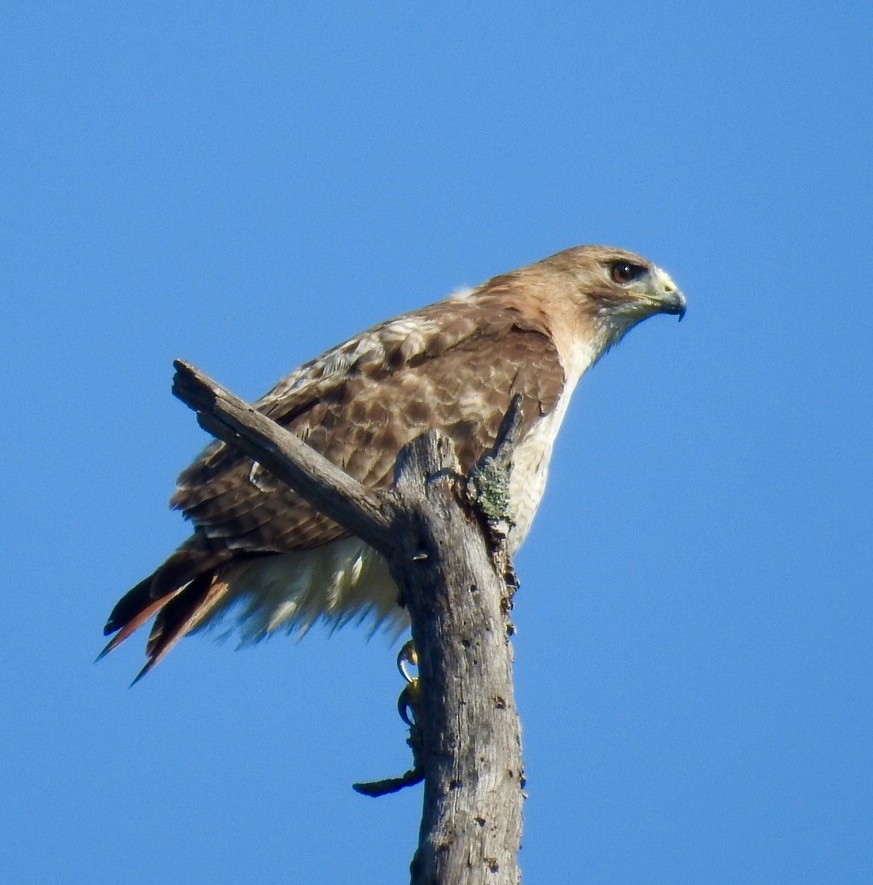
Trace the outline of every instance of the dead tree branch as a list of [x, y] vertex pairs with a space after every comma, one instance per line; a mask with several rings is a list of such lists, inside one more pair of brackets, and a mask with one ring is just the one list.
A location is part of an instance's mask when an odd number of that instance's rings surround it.
[[324, 513], [379, 551], [385, 558], [409, 613], [419, 662], [419, 683], [415, 707], [418, 764], [424, 777], [424, 803], [419, 844], [411, 866], [413, 885], [440, 883], [517, 883], [520, 879], [517, 858], [521, 838], [523, 774], [519, 722], [512, 680], [511, 611], [515, 580], [503, 540], [508, 529], [505, 493], [509, 462], [519, 418], [519, 404], [516, 400], [502, 427], [500, 442], [468, 478], [463, 477], [450, 440], [433, 431], [403, 447], [397, 461], [395, 487], [386, 493], [368, 490], [283, 428], [185, 362], [177, 361], [173, 393], [197, 412], [201, 427], [253, 458]]

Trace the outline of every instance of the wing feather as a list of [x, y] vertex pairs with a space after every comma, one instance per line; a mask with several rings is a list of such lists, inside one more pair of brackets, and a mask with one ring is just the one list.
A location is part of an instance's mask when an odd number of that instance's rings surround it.
[[[440, 428], [454, 440], [462, 465], [468, 469], [493, 442], [501, 419], [515, 392], [522, 394], [526, 431], [535, 421], [553, 410], [563, 387], [564, 375], [558, 354], [545, 329], [521, 323], [515, 312], [494, 310], [490, 305], [460, 300], [444, 303], [379, 326], [294, 372], [255, 405], [358, 480], [376, 489], [389, 487], [397, 453], [403, 445], [428, 428]], [[250, 552], [282, 552], [316, 546], [345, 536], [345, 530], [319, 513], [284, 484], [274, 481], [250, 461], [223, 444], [214, 444], [181, 477], [172, 501], [207, 537]]]

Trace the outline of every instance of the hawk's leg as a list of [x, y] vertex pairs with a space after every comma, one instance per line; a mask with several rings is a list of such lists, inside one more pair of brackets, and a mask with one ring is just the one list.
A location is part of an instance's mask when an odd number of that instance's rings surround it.
[[424, 778], [420, 757], [421, 753], [421, 733], [417, 721], [420, 696], [420, 685], [418, 677], [411, 674], [408, 668], [418, 666], [418, 656], [413, 641], [409, 640], [402, 647], [397, 658], [397, 667], [406, 682], [405, 686], [398, 699], [397, 705], [400, 716], [409, 727], [409, 737], [406, 742], [412, 750], [414, 767], [398, 778], [391, 778], [380, 781], [354, 784], [353, 788], [358, 792], [373, 797], [384, 795], [421, 782]]
[[418, 667], [418, 655], [413, 640], [408, 640], [401, 649], [397, 658], [397, 667], [407, 684], [398, 698], [398, 711], [404, 722], [412, 728], [418, 718], [416, 709], [420, 698], [420, 687], [418, 677], [410, 674], [407, 666]]

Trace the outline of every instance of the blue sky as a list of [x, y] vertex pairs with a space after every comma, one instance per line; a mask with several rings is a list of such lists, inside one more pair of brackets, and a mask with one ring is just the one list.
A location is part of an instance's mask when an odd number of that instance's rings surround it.
[[353, 794], [351, 782], [401, 773], [409, 763], [396, 702], [395, 648], [360, 629], [271, 641], [249, 651], [193, 636], [134, 690], [126, 687], [142, 663], [143, 636], [93, 666], [105, 617], [118, 596], [158, 564], [187, 533], [180, 517], [165, 510], [176, 474], [208, 440], [169, 391], [172, 358], [184, 357], [251, 399], [296, 365], [374, 322], [579, 242], [602, 242], [638, 250], [667, 269], [687, 293], [690, 311], [681, 326], [659, 316], [636, 330], [582, 382], [561, 435], [546, 500], [518, 561], [517, 676], [529, 784], [522, 866], [530, 883], [869, 882], [873, 877], [873, 721], [871, 605], [871, 104], [873, 16], [867, 3], [392, 4], [127, 4], [7, 3], [2, 11], [2, 382], [6, 400], [0, 667], [0, 875], [8, 882], [404, 882], [419, 825], [420, 791], [372, 802]]

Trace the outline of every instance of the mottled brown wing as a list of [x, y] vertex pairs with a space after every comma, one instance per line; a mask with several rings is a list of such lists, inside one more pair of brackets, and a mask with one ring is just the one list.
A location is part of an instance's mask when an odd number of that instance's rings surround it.
[[[493, 442], [502, 417], [516, 392], [523, 396], [524, 432], [555, 407], [563, 387], [564, 375], [556, 349], [545, 328], [510, 308], [469, 298], [443, 302], [377, 327], [301, 368], [262, 399], [257, 406], [358, 480], [376, 489], [390, 486], [396, 454], [403, 445], [428, 428], [439, 428], [454, 440], [462, 466], [469, 468]], [[172, 502], [208, 537], [220, 545], [239, 552], [278, 552], [315, 546], [346, 535], [342, 528], [316, 511], [290, 489], [224, 445], [214, 445], [182, 475]]]

